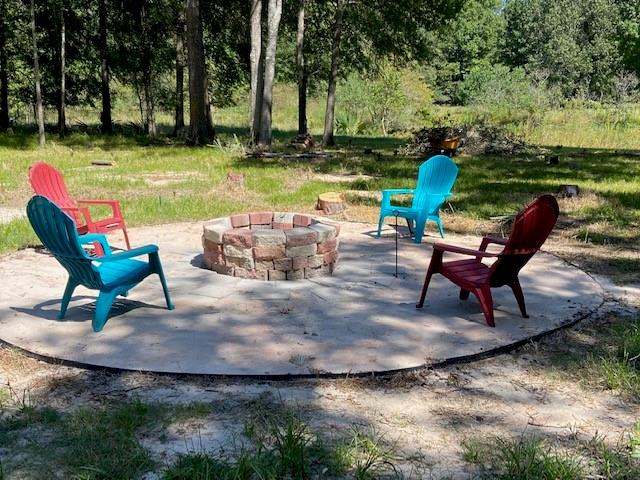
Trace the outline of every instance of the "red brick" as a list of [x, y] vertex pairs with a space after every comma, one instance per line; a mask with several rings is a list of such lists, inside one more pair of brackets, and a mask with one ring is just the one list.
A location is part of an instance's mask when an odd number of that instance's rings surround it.
[[288, 280], [295, 280], [304, 279], [305, 277], [305, 273], [304, 269], [300, 270], [293, 270], [286, 272], [287, 281]]
[[233, 266], [222, 265], [216, 264], [212, 264], [214, 265], [211, 265], [210, 269], [220, 274], [229, 275], [233, 276], [234, 274], [235, 267]]
[[202, 239], [203, 247], [205, 251], [205, 252], [216, 253], [222, 253], [223, 251], [223, 247], [221, 244], [213, 242], [203, 237]]
[[248, 248], [252, 246], [252, 231], [247, 229], [235, 228], [234, 229], [226, 231], [223, 236], [223, 242], [226, 244], [235, 246], [239, 247]]
[[273, 212], [257, 212], [249, 214], [250, 220], [250, 225], [270, 225], [273, 220]]
[[302, 269], [306, 267], [308, 263], [307, 257], [294, 257], [296, 258], [292, 258], [292, 270], [298, 270]]
[[241, 278], [250, 279], [263, 280], [267, 280], [268, 276], [268, 272], [266, 271], [250, 270], [242, 268], [236, 267], [235, 269], [234, 276]]
[[294, 227], [293, 223], [285, 223], [275, 222], [272, 224], [272, 228], [275, 229], [284, 230], [288, 230], [294, 228]]
[[253, 269], [255, 265], [253, 259], [249, 259], [244, 257], [236, 257], [226, 256], [225, 261], [228, 266], [232, 266], [237, 267], [248, 269]]
[[258, 270], [273, 270], [274, 268], [274, 262], [271, 260], [256, 260], [255, 263], [255, 269]]
[[276, 270], [285, 271], [292, 270], [292, 259], [290, 258], [282, 258], [278, 259], [274, 259], [274, 267]]
[[211, 264], [215, 264], [213, 263], [224, 265], [225, 263], [225, 256], [221, 253], [213, 252], [209, 252], [205, 251], [204, 256], [205, 263]]
[[234, 228], [244, 227], [248, 227], [250, 224], [250, 218], [248, 214], [238, 214], [230, 216], [231, 223]]
[[305, 227], [296, 227], [292, 229], [285, 232], [286, 236], [286, 241], [287, 247], [291, 247], [307, 245], [317, 242], [318, 237], [318, 233], [312, 230]]
[[253, 247], [253, 253], [255, 260], [270, 260], [277, 259], [285, 257], [285, 246], [265, 246], [263, 247]]
[[286, 272], [277, 270], [269, 270], [268, 273], [268, 278], [270, 281], [277, 280], [286, 280]]
[[294, 216], [293, 223], [295, 227], [307, 227], [311, 224], [312, 220], [310, 216], [304, 215], [295, 214]]
[[323, 262], [325, 265], [335, 263], [338, 259], [338, 253], [337, 251], [333, 251], [331, 252], [325, 253], [323, 256]]
[[332, 238], [318, 244], [317, 251], [319, 254], [322, 253], [326, 253], [334, 251], [337, 249], [337, 240], [336, 238]]
[[305, 268], [304, 273], [305, 271], [305, 278], [312, 278], [324, 275], [327, 275], [331, 273], [331, 271], [329, 266], [320, 266], [322, 267], [312, 268]]

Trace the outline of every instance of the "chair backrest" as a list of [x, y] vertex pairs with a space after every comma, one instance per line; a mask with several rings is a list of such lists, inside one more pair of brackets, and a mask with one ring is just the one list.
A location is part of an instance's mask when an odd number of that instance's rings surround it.
[[[45, 196], [62, 209], [69, 208], [75, 208], [76, 204], [70, 195], [66, 187], [63, 176], [59, 171], [49, 164], [41, 161], [34, 164], [30, 167], [29, 174], [30, 183], [35, 194]], [[70, 212], [72, 218], [78, 225], [83, 222], [77, 212]]]
[[412, 205], [412, 208], [431, 210], [440, 206], [444, 199], [440, 198], [432, 197], [426, 194], [446, 195], [450, 193], [458, 174], [458, 168], [454, 162], [448, 157], [444, 155], [437, 155], [422, 163], [419, 169], [418, 179]]
[[68, 272], [74, 280], [88, 288], [99, 289], [104, 285], [96, 268], [92, 263], [92, 258], [87, 255], [80, 243], [74, 221], [49, 199], [41, 195], [33, 196], [27, 206], [27, 214], [32, 227], [44, 246]]
[[497, 261], [492, 265], [491, 286], [499, 286], [507, 284], [516, 277], [520, 270], [541, 247], [549, 236], [557, 221], [559, 214], [559, 209], [557, 201], [552, 195], [545, 194], [538, 197], [524, 208], [515, 218], [511, 233], [507, 242]]

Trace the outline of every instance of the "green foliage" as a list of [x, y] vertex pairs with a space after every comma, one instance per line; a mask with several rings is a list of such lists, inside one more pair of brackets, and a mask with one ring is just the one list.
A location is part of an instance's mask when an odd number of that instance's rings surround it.
[[611, 93], [611, 83], [621, 64], [618, 39], [616, 31], [620, 21], [620, 15], [614, 0], [587, 0], [583, 2], [575, 2], [571, 0], [510, 0], [505, 7], [506, 29], [504, 57], [510, 66], [525, 66], [528, 71], [547, 77], [550, 83], [559, 87], [566, 97], [579, 96], [588, 97], [592, 95], [601, 98]]
[[421, 77], [414, 70], [397, 68], [387, 61], [381, 63], [375, 75], [352, 74], [341, 84], [338, 96], [338, 111], [336, 123], [338, 133], [354, 135], [374, 131], [379, 131], [386, 135], [394, 131], [405, 129], [415, 122], [419, 112], [428, 108], [432, 100], [432, 92]]
[[479, 465], [488, 478], [499, 480], [577, 480], [583, 478], [583, 471], [577, 462], [566, 455], [555, 451], [538, 438], [521, 438], [517, 440], [504, 440], [500, 438], [496, 438], [490, 441], [468, 440], [463, 443], [463, 458], [468, 462]]

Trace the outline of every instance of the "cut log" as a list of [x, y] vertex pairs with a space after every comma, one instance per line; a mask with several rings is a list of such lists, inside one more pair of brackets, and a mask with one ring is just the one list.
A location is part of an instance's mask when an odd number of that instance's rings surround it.
[[346, 204], [344, 198], [341, 194], [334, 192], [326, 192], [318, 196], [316, 207], [317, 210], [322, 210], [325, 215], [330, 215], [342, 212], [346, 209]]
[[558, 191], [558, 196], [561, 198], [572, 198], [578, 196], [580, 193], [580, 189], [578, 185], [560, 185]]

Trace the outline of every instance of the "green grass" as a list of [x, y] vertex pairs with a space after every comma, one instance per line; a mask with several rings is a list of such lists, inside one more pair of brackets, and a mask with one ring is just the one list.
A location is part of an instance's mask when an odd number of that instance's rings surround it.
[[[379, 190], [414, 186], [419, 159], [398, 156], [393, 152], [410, 138], [410, 131], [389, 136], [338, 136], [339, 149], [331, 151], [332, 157], [324, 160], [263, 159], [245, 158], [242, 144], [247, 142], [246, 109], [243, 104], [215, 111], [218, 139], [213, 146], [189, 148], [166, 135], [153, 139], [137, 134], [102, 135], [73, 132], [62, 139], [50, 134], [45, 149], [38, 149], [33, 129], [15, 128], [13, 133], [0, 134], [0, 206], [23, 209], [31, 194], [26, 177], [30, 164], [44, 159], [63, 171], [69, 189], [76, 198], [112, 198], [120, 200], [129, 226], [187, 221], [199, 221], [245, 210], [287, 210], [312, 212], [318, 194], [327, 191]], [[511, 125], [533, 143], [550, 146], [560, 157], [560, 165], [547, 165], [542, 159], [526, 154], [511, 156], [457, 156], [461, 172], [450, 204], [455, 213], [445, 219], [447, 231], [483, 234], [499, 228], [489, 219], [512, 214], [537, 194], [556, 191], [561, 184], [578, 184], [583, 194], [577, 201], [562, 201], [563, 222], [555, 231], [563, 238], [583, 248], [577, 260], [588, 270], [608, 275], [621, 282], [637, 280], [640, 260], [632, 251], [640, 241], [640, 159], [629, 150], [640, 150], [639, 106], [627, 106], [623, 116], [613, 107], [584, 106], [539, 114], [535, 123]], [[276, 90], [274, 117], [274, 148], [281, 151], [295, 134], [296, 106], [292, 86], [280, 85]], [[0, 255], [37, 242], [26, 220], [22, 218], [0, 226]], [[345, 214], [345, 219], [373, 222], [378, 218], [375, 200], [348, 195], [355, 208]], [[497, 114], [470, 109], [432, 106], [435, 111], [450, 112], [455, 121], [467, 121]], [[309, 119], [312, 133], [319, 135], [322, 127], [323, 98], [311, 98]], [[321, 174], [361, 173], [372, 177], [343, 183], [321, 178]], [[228, 171], [245, 175], [245, 190], [232, 190], [225, 180]], [[135, 111], [118, 106], [122, 124], [127, 115], [135, 119]], [[114, 161], [113, 167], [91, 166], [93, 160]], [[90, 121], [94, 112], [84, 110], [77, 112], [79, 118]], [[364, 147], [373, 148], [375, 155], [364, 155]], [[591, 246], [606, 247], [605, 251], [586, 248]], [[559, 141], [563, 135], [571, 141]]]
[[13, 392], [13, 408], [0, 419], [0, 444], [12, 454], [2, 459], [4, 474], [10, 478], [71, 478], [87, 480], [92, 479], [125, 479], [136, 478], [148, 471], [158, 468], [150, 453], [140, 442], [141, 436], [153, 434], [159, 435], [172, 423], [210, 415], [212, 406], [208, 403], [172, 404], [148, 403], [137, 400], [118, 402], [111, 402], [99, 407], [82, 407], [63, 413], [49, 406], [33, 404], [28, 394], [17, 395]]
[[554, 374], [563, 377], [569, 376], [578, 379], [585, 385], [618, 393], [630, 402], [635, 403], [640, 402], [640, 317], [613, 317], [603, 324], [585, 330], [582, 334], [590, 340], [568, 352], [564, 351], [551, 356]]
[[640, 478], [640, 461], [632, 452], [633, 438], [630, 442], [624, 441], [611, 445], [597, 435], [587, 441], [576, 439], [564, 441], [562, 448], [550, 439], [543, 439], [533, 436], [525, 436], [515, 439], [491, 438], [469, 438], [463, 444], [463, 460], [476, 466], [482, 478], [501, 480], [583, 480], [594, 478], [613, 480], [628, 480]]

